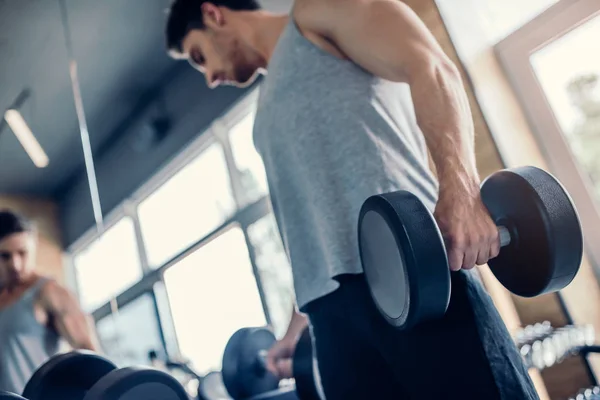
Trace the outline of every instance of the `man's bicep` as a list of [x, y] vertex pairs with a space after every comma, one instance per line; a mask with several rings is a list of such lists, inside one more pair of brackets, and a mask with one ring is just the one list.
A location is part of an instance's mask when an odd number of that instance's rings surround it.
[[70, 292], [55, 281], [49, 281], [44, 287], [41, 294], [42, 302], [47, 310], [53, 317], [57, 317], [79, 307], [79, 306], [75, 298]]
[[51, 283], [45, 290], [44, 298], [47, 310], [49, 313], [55, 329], [72, 347], [80, 349], [93, 349], [91, 330], [86, 315], [81, 309], [74, 295], [67, 290], [56, 283]]
[[[319, 32], [339, 48], [350, 59], [376, 76], [393, 81], [408, 81], [411, 74], [425, 64], [447, 58], [429, 30], [409, 6], [398, 0], [322, 0], [320, 5], [315, 4], [320, 10], [319, 16], [305, 17], [314, 20]], [[307, 4], [304, 13], [309, 15], [310, 11]]]

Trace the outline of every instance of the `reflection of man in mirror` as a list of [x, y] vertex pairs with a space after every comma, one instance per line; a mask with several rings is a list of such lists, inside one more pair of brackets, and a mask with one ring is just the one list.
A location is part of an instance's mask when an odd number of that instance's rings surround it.
[[34, 270], [36, 242], [36, 233], [32, 223], [17, 213], [6, 210], [0, 210], [0, 389], [20, 393], [35, 370], [51, 356], [58, 352], [60, 339], [64, 339], [72, 348], [94, 350], [98, 348], [95, 337], [87, 318], [80, 308], [75, 298], [63, 287], [54, 280], [38, 275]]

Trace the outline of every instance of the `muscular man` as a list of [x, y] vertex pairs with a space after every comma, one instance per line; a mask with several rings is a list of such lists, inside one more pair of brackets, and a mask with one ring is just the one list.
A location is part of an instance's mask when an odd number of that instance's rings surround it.
[[[533, 399], [538, 398], [515, 345], [492, 302], [472, 270], [499, 254], [498, 232], [481, 200], [474, 151], [474, 129], [469, 105], [459, 73], [419, 18], [406, 4], [397, 0], [296, 0], [290, 15], [275, 15], [260, 9], [255, 0], [175, 0], [166, 27], [167, 48], [174, 56], [186, 59], [205, 75], [209, 87], [227, 84], [245, 87], [264, 71], [255, 119], [254, 142], [264, 161], [275, 215], [292, 265], [298, 306], [310, 319], [323, 388], [327, 399], [431, 399], [450, 398], [473, 399]], [[422, 324], [409, 331], [397, 331], [385, 322], [374, 306], [362, 272], [357, 243], [357, 222], [360, 206], [368, 196], [400, 189], [413, 191], [433, 211], [447, 242], [452, 279], [452, 294], [448, 311], [442, 319]], [[428, 149], [436, 166], [437, 178], [429, 170]], [[279, 344], [277, 353], [282, 354], [289, 344]]]
[[64, 338], [74, 349], [98, 350], [97, 342], [86, 317], [80, 309], [76, 300], [67, 290], [55, 281], [39, 275], [32, 269], [35, 256], [35, 234], [32, 224], [22, 216], [7, 210], [1, 210], [0, 215], [0, 389], [21, 394], [25, 385], [35, 370], [50, 357], [58, 351], [60, 337]]

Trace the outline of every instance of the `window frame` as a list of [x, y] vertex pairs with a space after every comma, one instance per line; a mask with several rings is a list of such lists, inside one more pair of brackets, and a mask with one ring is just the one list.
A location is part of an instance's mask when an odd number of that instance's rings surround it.
[[[268, 324], [272, 322], [255, 257], [255, 252], [250, 241], [247, 230], [250, 225], [272, 212], [270, 197], [268, 193], [253, 203], [241, 205], [241, 176], [235, 164], [229, 138], [229, 130], [256, 108], [259, 89], [254, 89], [242, 97], [227, 111], [220, 117], [215, 119], [207, 129], [199, 133], [195, 139], [118, 206], [106, 215], [104, 221], [107, 230], [124, 217], [132, 218], [139, 251], [143, 275], [140, 280], [91, 312], [92, 317], [97, 321], [110, 316], [114, 305], [119, 309], [127, 305], [147, 293], [151, 293], [164, 347], [167, 354], [177, 354], [178, 343], [167, 343], [164, 332], [164, 324], [173, 324], [161, 315], [159, 301], [154, 288], [157, 283], [164, 285], [163, 275], [166, 270], [228, 230], [232, 225], [238, 225], [243, 231], [265, 318]], [[187, 247], [154, 269], [149, 266], [147, 254], [141, 228], [138, 210], [139, 205], [216, 141], [223, 147], [231, 187], [237, 209], [229, 219], [204, 236], [199, 238]], [[67, 249], [72, 278], [76, 291], [78, 288], [74, 260], [78, 253], [82, 252], [100, 236], [96, 227], [92, 227]]]
[[[132, 303], [146, 295], [150, 296], [152, 302], [153, 314], [155, 318], [157, 325], [159, 337], [161, 343], [162, 349], [155, 349], [158, 350], [164, 350], [169, 348], [169, 345], [166, 340], [164, 333], [163, 322], [161, 318], [157, 297], [154, 291], [154, 287], [150, 290], [146, 290], [138, 294], [134, 297], [130, 299], [122, 305], [118, 306], [119, 313], [124, 306]], [[113, 313], [111, 312], [98, 318], [94, 317], [94, 322], [97, 323], [106, 318], [111, 318]]]
[[530, 58], [535, 52], [579, 27], [594, 18], [600, 16], [600, 2], [596, 0], [562, 0], [549, 8], [530, 22], [505, 38], [495, 46], [495, 52], [500, 64], [505, 72], [552, 172], [568, 190], [578, 210], [585, 239], [586, 251], [597, 274], [600, 266], [600, 247], [593, 245], [600, 242], [600, 202], [595, 199], [591, 182], [587, 176], [580, 168], [577, 161], [571, 151], [559, 123], [531, 64]]
[[[139, 222], [136, 215], [129, 214], [127, 211], [127, 203], [125, 202], [108, 214], [104, 221], [104, 233], [108, 231], [120, 222], [123, 218], [130, 218], [134, 228], [136, 245], [140, 259], [140, 265], [143, 278], [148, 267], [145, 255], [142, 250], [143, 242], [136, 232], [139, 228]], [[75, 252], [68, 250], [68, 261], [66, 265], [69, 271], [68, 276], [68, 280], [78, 295], [80, 291], [78, 272], [75, 260], [78, 255], [86, 250], [99, 238], [100, 234], [98, 230], [94, 227], [84, 234], [71, 248], [77, 248]]]

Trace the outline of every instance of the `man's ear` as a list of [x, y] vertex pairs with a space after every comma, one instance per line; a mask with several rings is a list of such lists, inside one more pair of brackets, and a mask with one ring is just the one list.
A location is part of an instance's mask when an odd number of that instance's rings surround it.
[[201, 6], [203, 18], [204, 25], [210, 28], [216, 27], [220, 27], [225, 24], [225, 19], [224, 14], [221, 8], [212, 3], [208, 2], [204, 2]]

